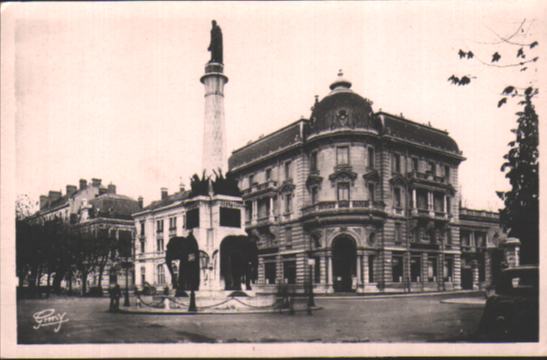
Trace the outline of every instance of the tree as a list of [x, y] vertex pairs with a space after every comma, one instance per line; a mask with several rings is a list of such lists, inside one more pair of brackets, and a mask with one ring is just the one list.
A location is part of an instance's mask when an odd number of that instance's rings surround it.
[[32, 214], [34, 209], [32, 202], [27, 194], [22, 194], [24, 195], [18, 195], [16, 201], [15, 209], [16, 213], [16, 218], [17, 220], [21, 220], [26, 218]]
[[538, 172], [538, 117], [532, 102], [533, 96], [537, 94], [537, 89], [529, 88], [525, 90], [524, 100], [518, 102], [525, 108], [517, 113], [517, 128], [511, 130], [517, 138], [509, 143], [510, 150], [504, 157], [505, 161], [501, 168], [511, 185], [511, 190], [497, 192], [498, 196], [504, 201], [505, 208], [500, 211], [500, 220], [509, 235], [520, 239], [522, 243], [521, 258], [521, 263], [538, 263], [539, 245], [539, 195]]
[[[504, 203], [504, 208], [500, 210], [500, 221], [504, 229], [510, 236], [519, 238], [522, 244], [521, 251], [521, 263], [538, 263], [539, 241], [539, 227], [538, 148], [538, 117], [532, 99], [540, 92], [531, 80], [525, 87], [518, 87], [514, 84], [507, 84], [501, 92], [501, 97], [497, 104], [498, 108], [508, 103], [510, 99], [520, 100], [515, 104], [523, 109], [516, 112], [517, 118], [517, 128], [511, 130], [515, 135], [515, 140], [508, 142], [509, 150], [504, 159], [501, 170], [509, 181], [511, 189], [507, 191], [496, 191], [497, 195]], [[485, 61], [479, 58], [473, 51], [459, 49], [458, 54], [459, 58], [464, 60], [475, 59], [485, 66], [500, 69], [518, 68], [521, 74], [531, 71], [530, 65], [537, 64], [539, 57], [533, 54], [539, 44], [536, 40], [528, 40], [532, 23], [524, 19], [515, 31], [508, 36], [502, 36], [494, 32], [497, 40], [487, 44], [499, 46], [498, 50], [491, 54], [490, 61]], [[451, 75], [447, 80], [453, 84], [460, 86], [469, 85], [477, 76], [467, 74], [462, 76]], [[506, 52], [513, 49], [513, 57], [507, 61]]]

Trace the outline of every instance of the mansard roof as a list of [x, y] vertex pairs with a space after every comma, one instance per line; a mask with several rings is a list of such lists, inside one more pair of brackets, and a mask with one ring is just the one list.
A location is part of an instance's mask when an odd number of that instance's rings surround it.
[[92, 205], [95, 211], [95, 217], [100, 217], [122, 219], [131, 219], [131, 214], [141, 209], [140, 208], [137, 201], [127, 196], [116, 194], [106, 193], [88, 201]]
[[461, 154], [456, 142], [448, 135], [448, 132], [437, 129], [421, 124], [393, 115], [383, 112], [376, 114], [384, 119], [384, 134], [420, 145], [424, 145], [438, 149], [458, 154]]
[[142, 209], [138, 209], [132, 213], [138, 213], [142, 211], [150, 211], [164, 207], [172, 204], [178, 201], [182, 201], [190, 197], [190, 191], [182, 191], [169, 195], [164, 199], [157, 200], [152, 202], [147, 206]]
[[286, 149], [290, 148], [294, 145], [302, 142], [302, 134], [301, 127], [307, 126], [306, 125], [307, 120], [302, 119], [288, 125], [245, 146], [232, 152], [232, 154], [229, 159], [229, 169], [233, 169], [258, 159], [263, 158]]

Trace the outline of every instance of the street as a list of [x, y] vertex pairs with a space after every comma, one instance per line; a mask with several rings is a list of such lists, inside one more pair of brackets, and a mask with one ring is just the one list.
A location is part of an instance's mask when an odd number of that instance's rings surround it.
[[[323, 309], [314, 312], [311, 316], [301, 311], [292, 316], [284, 313], [221, 315], [145, 315], [108, 313], [109, 298], [99, 298], [53, 297], [49, 299], [19, 301], [17, 310], [18, 328], [18, 340], [19, 344], [100, 343], [137, 343], [218, 342], [293, 342], [298, 341], [317, 342], [439, 342], [468, 341], [478, 325], [484, 305], [465, 299], [480, 298], [482, 294], [445, 294], [436, 295], [381, 298], [317, 298], [315, 303]], [[32, 315], [40, 312], [49, 315], [49, 319], [36, 320]], [[441, 300], [462, 298], [461, 302], [441, 303]], [[55, 309], [46, 313], [45, 309]]]

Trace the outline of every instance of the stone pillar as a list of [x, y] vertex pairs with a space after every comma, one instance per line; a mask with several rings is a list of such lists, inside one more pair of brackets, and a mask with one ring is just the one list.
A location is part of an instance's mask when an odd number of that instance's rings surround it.
[[368, 262], [368, 255], [365, 253], [363, 256], [362, 262], [363, 272], [363, 282], [365, 285], [369, 283], [369, 279]]
[[272, 221], [273, 221], [274, 217], [274, 208], [273, 197], [269, 197], [269, 220]]
[[357, 292], [359, 292], [361, 288], [362, 280], [362, 255], [358, 254], [356, 258], [356, 265], [357, 285]]
[[479, 288], [479, 267], [480, 265], [478, 261], [477, 260], [473, 260], [471, 264], [472, 268], [472, 284], [473, 290], [478, 290]]
[[228, 78], [223, 73], [223, 64], [208, 62], [205, 67], [205, 73], [200, 80], [204, 85], [205, 89], [205, 110], [203, 140], [202, 168], [210, 172], [219, 168], [226, 174], [227, 163], [226, 158], [227, 150], [225, 131], [224, 106], [224, 85], [228, 82]]
[[416, 188], [412, 189], [412, 209], [416, 209], [417, 207], [417, 198], [416, 189], [414, 189]]
[[510, 267], [515, 267], [520, 265], [520, 255], [519, 257], [521, 243], [518, 238], [510, 237], [505, 241], [502, 245], [504, 252], [505, 260], [509, 268]]
[[331, 254], [328, 254], [327, 257], [327, 262], [328, 266], [327, 273], [328, 274], [327, 281], [327, 292], [334, 292], [333, 285], [333, 273], [332, 262], [332, 258]]
[[253, 224], [256, 223], [258, 216], [258, 211], [257, 200], [252, 200], [252, 217], [251, 221]]

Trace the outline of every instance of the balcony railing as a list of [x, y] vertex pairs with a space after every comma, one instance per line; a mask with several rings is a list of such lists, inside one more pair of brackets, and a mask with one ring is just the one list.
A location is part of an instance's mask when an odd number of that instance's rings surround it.
[[423, 180], [432, 181], [438, 183], [444, 184], [448, 184], [450, 182], [449, 181], [448, 177], [434, 175], [433, 173], [429, 172], [422, 173], [415, 170], [411, 170], [413, 171], [408, 172], [408, 176], [412, 178]]
[[256, 192], [268, 190], [274, 190], [277, 186], [277, 182], [273, 180], [268, 180], [260, 184], [256, 183], [254, 183], [249, 187], [247, 188], [242, 190], [242, 194], [245, 195], [251, 194]]
[[494, 212], [491, 212], [483, 210], [473, 210], [464, 208], [460, 208], [460, 216], [484, 217], [486, 218], [497, 219], [499, 218], [499, 214]]
[[384, 203], [379, 201], [359, 200], [351, 200], [349, 201], [326, 201], [317, 203], [302, 209], [302, 214], [304, 215], [316, 212], [330, 211], [338, 209], [362, 209], [377, 210], [384, 211]]

